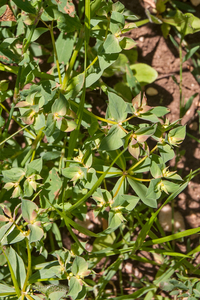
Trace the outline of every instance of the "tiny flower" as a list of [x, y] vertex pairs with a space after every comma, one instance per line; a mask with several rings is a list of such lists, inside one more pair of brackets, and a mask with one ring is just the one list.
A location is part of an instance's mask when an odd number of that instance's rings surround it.
[[141, 114], [146, 112], [148, 111], [153, 107], [148, 106], [147, 103], [147, 99], [144, 93], [143, 95], [143, 99], [141, 99], [141, 93], [137, 95], [132, 101], [133, 106], [134, 110], [134, 114], [138, 116]]

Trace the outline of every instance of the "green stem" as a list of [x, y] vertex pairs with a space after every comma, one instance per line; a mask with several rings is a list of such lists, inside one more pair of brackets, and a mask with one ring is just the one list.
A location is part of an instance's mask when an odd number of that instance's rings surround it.
[[82, 46], [83, 42], [83, 38], [81, 37], [80, 37], [77, 43], [71, 58], [70, 61], [69, 65], [65, 73], [64, 79], [61, 86], [61, 91], [65, 91], [67, 87], [68, 82], [70, 77], [71, 72], [76, 61], [77, 56]]
[[[90, 112], [86, 109], [85, 108], [83, 109], [84, 113], [85, 113], [92, 117], [93, 118], [94, 118], [103, 122], [115, 125], [119, 124], [115, 121], [110, 120], [102, 118], [102, 117], [97, 116], [91, 112]], [[71, 100], [69, 100], [70, 104], [73, 106], [80, 107], [78, 106], [80, 105], [75, 102]], [[123, 120], [122, 123], [124, 122]]]
[[129, 176], [130, 178], [136, 181], [145, 182], [150, 182], [151, 180], [152, 179], [147, 179], [132, 177], [134, 176]]
[[199, 143], [200, 143], [200, 140], [196, 138], [196, 137], [192, 135], [187, 132], [186, 134], [188, 134], [186, 135], [193, 139]]
[[7, 138], [3, 141], [0, 143], [0, 147], [2, 145], [10, 139], [16, 135], [20, 132], [22, 131], [29, 126], [31, 126], [29, 124], [27, 125], [14, 133]]
[[[129, 168], [128, 172], [129, 174], [131, 170], [132, 171], [134, 169], [144, 161], [148, 156], [147, 154], [146, 156], [145, 156], [139, 161], [135, 164]], [[151, 154], [157, 149], [157, 145], [150, 151], [150, 155]]]
[[179, 87], [180, 101], [179, 118], [181, 117], [181, 112], [182, 108], [184, 105], [184, 101], [182, 91], [182, 83], [183, 77], [182, 79], [183, 67], [183, 58], [182, 47], [182, 43], [184, 39], [186, 33], [187, 25], [188, 27], [188, 22], [189, 18], [186, 18], [185, 22], [184, 27], [181, 32], [181, 36], [179, 46], [179, 51], [180, 67], [180, 78]]
[[36, 149], [38, 144], [41, 140], [43, 138], [44, 134], [42, 130], [40, 130], [37, 136], [31, 146], [31, 149], [30, 149], [21, 163], [22, 168], [23, 167], [31, 156], [32, 156], [31, 160], [35, 159], [34, 158]]
[[179, 52], [180, 66], [180, 70], [179, 74], [180, 76], [179, 89], [180, 105], [179, 113], [179, 117], [180, 119], [181, 110], [184, 104], [183, 102], [182, 87], [182, 70], [183, 64], [182, 49], [182, 38], [179, 45]]
[[120, 184], [119, 185], [113, 197], [114, 199], [116, 197], [124, 181], [126, 177], [124, 174], [121, 178]]
[[[4, 133], [3, 133], [5, 137], [6, 137], [10, 123], [13, 115], [15, 105], [14, 101], [11, 105], [11, 108], [9, 114], [8, 119], [5, 126], [4, 131]], [[2, 104], [1, 107], [3, 107]]]
[[[75, 130], [70, 134], [69, 147], [68, 152], [68, 156], [67, 160], [70, 160], [74, 150], [80, 130], [80, 128], [82, 120], [84, 108], [86, 91], [86, 84], [85, 80], [87, 72], [87, 52], [90, 35], [90, 0], [85, 0], [85, 19], [84, 23], [85, 35], [85, 39], [84, 44], [85, 48], [84, 63], [84, 81], [83, 92], [82, 92], [80, 104], [79, 103], [77, 114], [77, 126]], [[67, 162], [65, 167], [69, 166], [69, 162]]]
[[31, 274], [31, 268], [32, 264], [31, 257], [31, 250], [29, 244], [28, 238], [25, 238], [27, 251], [28, 257], [28, 263], [26, 276], [22, 290], [23, 294], [22, 293], [22, 298], [21, 300], [25, 299], [24, 298], [25, 293], [24, 295], [24, 293], [26, 290], [28, 283], [29, 278]]
[[57, 69], [59, 78], [60, 85], [62, 85], [62, 81], [60, 68], [58, 58], [56, 47], [55, 42], [53, 31], [53, 20], [51, 26], [49, 26], [50, 33], [52, 41], [53, 48], [56, 62]]

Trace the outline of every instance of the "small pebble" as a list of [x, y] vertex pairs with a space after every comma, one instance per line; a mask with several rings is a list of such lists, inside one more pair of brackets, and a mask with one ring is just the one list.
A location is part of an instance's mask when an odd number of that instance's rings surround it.
[[198, 130], [198, 123], [196, 122], [194, 122], [190, 124], [189, 127], [191, 130], [196, 131]]
[[191, 2], [194, 6], [198, 6], [200, 4], [200, 0], [190, 0]]
[[150, 96], [154, 96], [158, 94], [158, 92], [155, 88], [151, 87], [149, 87], [148, 89], [147, 87], [146, 94]]
[[[161, 210], [159, 214], [159, 220], [160, 224], [162, 227], [164, 231], [172, 232], [172, 209], [170, 205], [165, 205]], [[184, 231], [185, 229], [185, 223], [183, 217], [179, 211], [175, 211], [174, 214], [174, 228], [175, 232], [180, 231], [178, 230]]]

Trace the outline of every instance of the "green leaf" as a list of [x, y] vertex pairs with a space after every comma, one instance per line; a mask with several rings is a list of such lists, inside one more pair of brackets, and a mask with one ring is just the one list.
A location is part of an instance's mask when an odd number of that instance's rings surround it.
[[19, 61], [19, 56], [11, 51], [11, 50], [7, 48], [3, 48], [0, 44], [0, 61], [7, 64], [18, 63]]
[[119, 41], [115, 35], [109, 34], [108, 34], [107, 38], [104, 43], [103, 45], [103, 49], [106, 54], [110, 54], [119, 53], [123, 50], [122, 49], [119, 44]]
[[30, 234], [29, 241], [30, 243], [40, 241], [42, 238], [44, 234], [43, 229], [38, 226], [35, 224], [29, 224], [28, 227], [30, 230]]
[[37, 40], [41, 35], [49, 30], [48, 28], [40, 27], [39, 27], [35, 29], [31, 39], [31, 42], [33, 42]]
[[1, 2], [0, 13], [1, 17], [6, 11], [7, 6], [3, 4], [6, 4], [7, 1], [6, 0], [2, 0]]
[[132, 39], [127, 37], [123, 37], [120, 41], [119, 44], [121, 48], [125, 50], [129, 50], [135, 47], [136, 46], [136, 42]]
[[86, 88], [90, 87], [92, 85], [99, 79], [100, 79], [103, 73], [103, 70], [101, 70], [101, 71], [93, 73], [90, 73], [86, 78]]
[[62, 238], [60, 230], [57, 224], [56, 223], [52, 223], [52, 231], [54, 235], [56, 241], [60, 249], [63, 248]]
[[110, 212], [109, 215], [109, 225], [107, 229], [106, 228], [106, 233], [110, 233], [109, 234], [114, 231], [120, 226], [121, 226], [124, 220], [125, 220], [121, 212], [114, 213]]
[[52, 106], [52, 113], [55, 114], [62, 116], [66, 115], [67, 111], [69, 107], [68, 101], [67, 100], [64, 95], [60, 93], [59, 96], [54, 102]]
[[1, 242], [4, 237], [6, 233], [12, 225], [12, 223], [10, 222], [0, 227], [0, 240]]
[[172, 19], [172, 17], [167, 18], [163, 18], [163, 21], [166, 23], [176, 27], [179, 32], [184, 36], [188, 35], [189, 34], [193, 34], [196, 32], [200, 31], [200, 19], [192, 14], [190, 13], [183, 14], [182, 12], [177, 9], [175, 14]]
[[196, 290], [198, 289], [193, 289], [193, 291], [195, 295], [195, 296], [199, 298], [200, 296], [200, 291]]
[[153, 124], [149, 126], [145, 124], [146, 125], [139, 128], [141, 129], [136, 130], [135, 133], [137, 135], [137, 139], [139, 142], [143, 142], [146, 141], [147, 137], [148, 137], [152, 136], [155, 132], [157, 127], [157, 124]]
[[43, 165], [42, 159], [40, 158], [38, 159], [36, 159], [32, 161], [29, 163], [28, 163], [27, 167], [26, 176], [29, 175], [33, 174], [33, 171], [37, 173], [40, 173], [42, 169]]
[[[42, 192], [40, 193], [41, 199], [41, 206], [45, 208], [50, 206], [49, 202], [51, 203], [55, 202], [58, 198], [61, 190], [62, 185], [62, 181], [57, 172], [55, 168], [51, 169], [53, 170], [50, 170], [49, 174], [45, 182]], [[48, 201], [46, 199], [47, 197]]]
[[163, 106], [157, 106], [153, 108], [152, 107], [151, 112], [157, 116], [157, 117], [161, 117], [165, 115], [171, 111], [167, 108]]
[[110, 151], [118, 149], [122, 146], [123, 146], [123, 143], [122, 138], [125, 137], [126, 134], [125, 133], [118, 125], [113, 125], [110, 129], [107, 136], [103, 138], [103, 139], [100, 146], [99, 150], [103, 150]]
[[97, 120], [93, 120], [95, 121], [92, 121], [91, 125], [88, 129], [88, 133], [91, 135], [89, 136], [93, 136], [95, 132], [99, 129], [99, 124]]
[[76, 179], [81, 179], [85, 178], [87, 170], [87, 168], [77, 167], [79, 166], [75, 166], [73, 167], [68, 167], [64, 169], [62, 169], [62, 175], [66, 177], [67, 178], [71, 179], [73, 181], [76, 176]]
[[135, 76], [134, 78], [133, 73], [128, 64], [126, 64], [126, 77], [127, 83], [130, 88], [134, 88], [135, 86]]
[[171, 145], [175, 145], [175, 146], [179, 144], [184, 140], [186, 133], [186, 126], [181, 126], [177, 127], [169, 131], [168, 138], [168, 140]]
[[114, 89], [117, 93], [119, 96], [123, 97], [124, 100], [128, 102], [132, 102], [131, 101], [133, 97], [130, 87], [128, 86], [126, 82], [118, 82], [118, 83], [114, 85]]
[[26, 12], [33, 14], [36, 14], [36, 10], [31, 4], [29, 0], [22, 0], [24, 1], [18, 0], [13, 0], [13, 1], [17, 6], [19, 8]]
[[157, 187], [161, 180], [160, 178], [155, 178], [157, 179], [151, 179], [151, 181], [148, 188], [146, 192], [146, 197], [148, 198], [155, 199], [155, 200], [159, 199], [162, 193], [161, 189]]
[[118, 12], [125, 14], [123, 13], [125, 6], [119, 1], [118, 1], [112, 4], [112, 11], [115, 12], [115, 11]]
[[76, 256], [73, 262], [71, 270], [74, 275], [85, 276], [88, 272], [88, 264], [85, 260], [84, 258], [77, 256]]
[[3, 117], [1, 115], [0, 118], [0, 125], [1, 129], [5, 124], [5, 121]]
[[156, 10], [157, 8], [158, 12], [163, 13], [165, 11], [166, 7], [165, 3], [166, 4], [169, 0], [163, 0], [165, 1], [161, 0], [158, 0], [156, 4]]
[[99, 55], [98, 53], [99, 67], [100, 65], [101, 72], [108, 68], [111, 64], [113, 68], [113, 63], [118, 59], [119, 55], [118, 53], [104, 54], [106, 53], [100, 53]]
[[162, 159], [164, 163], [172, 159], [175, 155], [174, 151], [173, 150], [170, 146], [171, 145], [165, 144], [158, 144], [158, 149], [162, 158]]
[[75, 98], [76, 96], [80, 91], [83, 87], [84, 82], [85, 78], [84, 73], [82, 73], [74, 77], [70, 80], [68, 85], [66, 89], [66, 93], [65, 96], [67, 99], [71, 98]]
[[2, 171], [2, 173], [4, 177], [4, 178], [7, 182], [12, 181], [16, 182], [17, 181], [20, 179], [23, 179], [24, 175], [25, 177], [25, 173], [24, 169], [20, 168], [13, 168], [9, 170]]
[[179, 184], [166, 180], [162, 180], [162, 185], [163, 183], [164, 187], [168, 193], [172, 193], [177, 187], [178, 189]]
[[3, 245], [6, 245], [15, 244], [21, 241], [25, 238], [24, 234], [17, 229], [15, 229], [11, 231], [8, 235], [4, 235], [4, 236], [1, 241], [2, 246]]
[[[61, 32], [59, 36], [56, 41], [56, 46], [58, 59], [59, 63], [62, 63], [67, 64], [71, 56], [73, 50], [74, 42], [74, 35], [69, 33]], [[66, 50], [67, 48], [67, 52]]]
[[130, 177], [127, 177], [128, 181], [133, 190], [140, 198], [142, 202], [148, 206], [153, 208], [157, 208], [157, 203], [156, 199], [150, 198], [147, 197], [147, 187], [139, 181], [134, 180]]
[[18, 283], [22, 290], [25, 280], [26, 276], [26, 272], [24, 263], [22, 259], [12, 247], [10, 247], [8, 258], [12, 265], [12, 267], [13, 271]]
[[200, 47], [200, 46], [196, 46], [191, 49], [189, 50], [188, 51], [184, 57], [183, 58], [183, 63], [189, 59], [189, 58], [193, 56], [193, 54], [195, 54]]
[[106, 234], [106, 236], [104, 236], [96, 238], [94, 242], [93, 243], [93, 247], [92, 252], [96, 252], [104, 249], [110, 246], [112, 247], [116, 238], [115, 233], [113, 232], [109, 234]]
[[129, 211], [131, 211], [135, 208], [138, 203], [140, 199], [141, 198], [131, 195], [123, 194], [125, 195], [121, 195], [123, 199], [125, 199], [128, 204], [125, 208]]
[[7, 91], [9, 85], [9, 81], [7, 80], [1, 80], [0, 83], [0, 91], [5, 92], [3, 91]]
[[[126, 170], [126, 161], [124, 155], [119, 156], [121, 157], [116, 161], [116, 163], [122, 170]], [[109, 153], [110, 156], [112, 160], [114, 160], [120, 152], [120, 150], [115, 150], [117, 151], [113, 151]], [[118, 171], [120, 170], [115, 170]]]
[[43, 96], [44, 100], [45, 103], [43, 104], [47, 104], [55, 95], [57, 90], [55, 89], [56, 85], [55, 81], [49, 80], [43, 80], [40, 85], [41, 90], [40, 91], [41, 95]]
[[162, 160], [158, 155], [152, 154], [151, 159], [151, 164], [150, 171], [153, 177], [156, 178], [162, 177], [162, 170], [164, 166], [164, 164]]
[[3, 284], [0, 283], [0, 296], [7, 296], [16, 295], [15, 289], [14, 288], [7, 285]]
[[182, 118], [187, 112], [190, 108], [193, 102], [194, 98], [198, 96], [198, 93], [193, 94], [190, 98], [189, 98], [185, 104], [185, 105], [180, 108], [180, 117]]
[[116, 183], [112, 191], [113, 194], [118, 193], [119, 193], [119, 195], [127, 193], [126, 192], [128, 187], [127, 183], [127, 179], [126, 181], [125, 176], [121, 176], [123, 174], [121, 174], [117, 176], [120, 176]]
[[29, 283], [32, 284], [39, 281], [44, 281], [53, 278], [58, 277], [59, 279], [61, 272], [61, 266], [57, 264], [59, 263], [57, 261], [53, 261], [53, 262], [48, 263], [45, 267], [40, 270], [36, 271], [29, 279]]
[[82, 289], [82, 287], [79, 281], [76, 277], [71, 277], [69, 281], [69, 294], [68, 292], [67, 296], [71, 296], [73, 300], [75, 300], [77, 297], [79, 293]]
[[35, 130], [39, 130], [45, 128], [46, 124], [45, 115], [42, 113], [40, 113], [36, 115], [34, 124], [34, 128]]
[[128, 63], [128, 59], [125, 54], [119, 53], [121, 54], [106, 54], [100, 57], [99, 55], [99, 63], [101, 68], [103, 69], [108, 68], [104, 71], [103, 76], [108, 77], [112, 76], [114, 75], [119, 76], [126, 72], [126, 68], [125, 68]]
[[157, 71], [150, 66], [146, 65], [148, 64], [141, 63], [136, 64], [130, 65], [131, 70], [134, 72], [134, 75], [138, 81], [139, 81], [142, 86], [145, 85], [149, 84], [155, 81], [158, 75]]
[[49, 300], [58, 300], [62, 298], [63, 300], [63, 298], [66, 294], [66, 291], [58, 291], [60, 290], [53, 292], [48, 295]]
[[26, 200], [22, 199], [22, 206], [21, 204], [22, 211], [22, 215], [25, 221], [29, 223], [30, 223], [34, 222], [37, 216], [38, 206], [33, 202], [29, 200]]
[[126, 102], [120, 97], [116, 94], [111, 92], [108, 92], [109, 104], [108, 108], [112, 117], [113, 117], [115, 121], [119, 122], [125, 120], [127, 116], [127, 111], [126, 113], [127, 106]]
[[55, 10], [54, 13], [57, 20], [57, 25], [60, 30], [68, 33], [73, 32], [81, 28], [81, 23], [79, 19], [76, 15], [74, 17], [70, 17], [70, 15], [61, 13], [60, 11]]
[[55, 3], [58, 7], [58, 10], [63, 13], [65, 14], [69, 14], [72, 17], [74, 17], [75, 13], [75, 7], [72, 1], [70, 0], [61, 0], [57, 1], [55, 0], [51, 0], [54, 5]]
[[125, 21], [123, 14], [120, 14], [122, 13], [116, 11], [112, 11], [111, 17], [110, 20], [110, 29], [113, 35], [121, 31], [122, 28], [124, 27]]
[[52, 113], [49, 113], [47, 119], [46, 127], [45, 132], [46, 136], [48, 137], [52, 136], [53, 132], [54, 133], [56, 126], [56, 120], [54, 120], [54, 117]]
[[64, 216], [61, 212], [61, 214], [65, 222], [66, 226], [69, 224], [70, 225], [77, 230], [77, 231], [89, 236], [96, 237], [100, 236], [98, 234], [94, 233], [86, 228], [85, 228], [72, 220], [65, 215]]
[[150, 13], [148, 9], [146, 9], [146, 12], [147, 16], [149, 19], [151, 23], [160, 24], [162, 24], [163, 23], [161, 19], [151, 14]]

